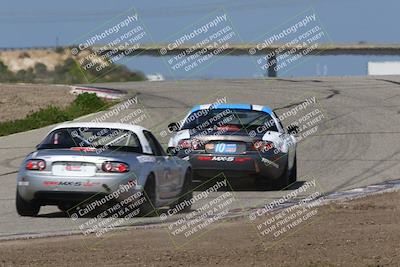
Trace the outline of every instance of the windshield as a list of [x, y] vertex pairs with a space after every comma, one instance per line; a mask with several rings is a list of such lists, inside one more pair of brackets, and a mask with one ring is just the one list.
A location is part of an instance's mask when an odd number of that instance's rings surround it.
[[86, 147], [104, 150], [111, 149], [115, 150], [116, 149], [126, 151], [142, 153], [142, 149], [139, 140], [136, 134], [128, 130], [104, 128], [63, 128], [55, 130], [48, 135], [45, 139], [38, 147], [38, 149], [66, 149], [76, 147]]
[[272, 117], [267, 113], [260, 111], [249, 110], [235, 109], [211, 109], [209, 110], [201, 110], [191, 113], [185, 121], [181, 129], [202, 129], [219, 127], [230, 126], [235, 126], [239, 129], [248, 129], [252, 130], [264, 125], [263, 131], [278, 131], [275, 123]]

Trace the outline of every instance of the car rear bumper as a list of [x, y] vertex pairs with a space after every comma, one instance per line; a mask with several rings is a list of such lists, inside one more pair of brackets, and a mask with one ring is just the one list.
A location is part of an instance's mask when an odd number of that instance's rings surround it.
[[43, 205], [58, 205], [67, 203], [76, 204], [83, 203], [96, 200], [97, 199], [101, 199], [108, 194], [102, 193], [79, 192], [59, 191], [38, 191], [34, 193], [34, 200]]
[[137, 181], [135, 179], [131, 179], [128, 175], [122, 176], [112, 176], [90, 177], [72, 177], [66, 178], [42, 174], [39, 172], [23, 172], [18, 175], [17, 189], [20, 196], [27, 201], [37, 200], [44, 205], [58, 204], [62, 202], [81, 202], [89, 198], [110, 194], [118, 189], [118, 198], [124, 198], [131, 195], [136, 192], [141, 191], [141, 187], [136, 185]]
[[222, 173], [226, 176], [234, 178], [238, 177], [261, 176], [267, 179], [276, 179], [280, 177], [287, 165], [287, 155], [285, 154], [271, 155], [271, 153], [265, 154], [254, 152], [256, 153], [238, 154], [218, 154], [196, 153], [192, 153], [189, 157], [189, 161], [192, 165], [195, 175], [201, 178], [211, 178]]

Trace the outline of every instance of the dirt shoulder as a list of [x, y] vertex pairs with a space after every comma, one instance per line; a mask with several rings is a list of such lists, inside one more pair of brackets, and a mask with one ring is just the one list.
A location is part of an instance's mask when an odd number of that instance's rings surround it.
[[0, 102], [0, 121], [5, 121], [25, 118], [29, 114], [47, 106], [51, 105], [63, 108], [69, 105], [73, 101], [75, 97], [69, 93], [70, 88], [67, 86], [43, 85], [25, 85], [19, 84], [15, 85], [11, 84], [0, 84], [0, 93], [1, 97]]
[[293, 228], [289, 235], [274, 240], [256, 235], [256, 228], [246, 218], [228, 222], [217, 223], [213, 229], [197, 239], [178, 249], [175, 247], [165, 229], [130, 230], [116, 231], [94, 246], [98, 240], [94, 237], [73, 236], [31, 240], [10, 241], [0, 243], [0, 265], [7, 266], [11, 265], [66, 266], [78, 265], [103, 266], [222, 266], [400, 266], [400, 192], [395, 192], [373, 196], [348, 202], [319, 207], [316, 215], [305, 223]]

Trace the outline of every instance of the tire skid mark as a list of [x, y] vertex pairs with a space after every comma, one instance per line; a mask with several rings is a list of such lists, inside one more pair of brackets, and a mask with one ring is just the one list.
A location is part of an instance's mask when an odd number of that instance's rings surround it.
[[[175, 106], [178, 108], [188, 108], [188, 109], [192, 107], [193, 106], [182, 101], [177, 100], [170, 97], [164, 96], [148, 93], [138, 92], [137, 95], [140, 99], [140, 96], [146, 96], [155, 98], [164, 99], [170, 101], [174, 103], [177, 103], [181, 105], [179, 106]], [[142, 102], [144, 101], [139, 101], [145, 107], [149, 107]]]
[[1, 161], [0, 162], [0, 166], [7, 168], [15, 169], [17, 167], [13, 165], [12, 162], [16, 160], [21, 159], [21, 161], [27, 156], [25, 155], [21, 155], [23, 156], [18, 156], [13, 158], [5, 159]]
[[[380, 183], [352, 189], [327, 193], [315, 199], [309, 203], [316, 202], [315, 206], [323, 206], [335, 202], [347, 201], [369, 196], [397, 191], [400, 190], [400, 179], [395, 180], [391, 180]], [[82, 231], [78, 230], [60, 230], [62, 231], [40, 232], [29, 232], [6, 234], [0, 234], [0, 241], [6, 241], [30, 239], [45, 238], [50, 237], [63, 236], [82, 235]], [[163, 224], [158, 221], [144, 221], [131, 225], [123, 225], [115, 228], [118, 230], [158, 229], [167, 227], [167, 225], [176, 221], [180, 218], [178, 217], [165, 221]], [[219, 219], [219, 221], [231, 221], [239, 219], [248, 218], [249, 214], [263, 208], [263, 206], [256, 207], [238, 208], [229, 211], [228, 215]], [[304, 198], [298, 198], [290, 201], [285, 205], [273, 208], [270, 212], [272, 213], [298, 204]], [[320, 198], [324, 198], [319, 203]]]
[[34, 148], [30, 146], [31, 147], [0, 147], [0, 149], [34, 149]]
[[15, 171], [14, 171], [6, 173], [0, 174], [0, 176], [4, 176], [12, 174], [18, 173], [18, 170], [17, 170]]
[[[308, 148], [315, 146], [329, 146], [329, 136], [343, 136], [343, 138], [338, 137], [338, 153], [334, 153], [334, 151], [326, 150], [324, 155], [328, 156], [328, 159], [308, 160], [315, 162], [305, 171], [313, 173], [317, 171], [327, 174], [332, 174], [338, 176], [343, 175], [344, 171], [351, 162], [343, 159], [350, 159], [360, 157], [371, 147], [371, 142], [376, 140], [374, 134], [384, 134], [396, 135], [400, 132], [380, 132], [372, 131], [364, 132], [362, 128], [366, 124], [353, 114], [356, 110], [343, 114], [341, 98], [345, 104], [350, 98], [355, 104], [354, 109], [358, 109], [357, 104], [361, 104], [367, 108], [373, 106], [380, 108], [380, 111], [390, 110], [390, 107], [383, 106], [379, 98], [374, 98], [374, 94], [368, 95], [363, 95], [363, 90], [371, 90], [371, 85], [359, 84], [355, 81], [351, 84], [328, 80], [323, 83], [316, 83], [312, 86], [306, 81], [303, 83], [308, 86], [302, 86], [299, 81], [297, 88], [280, 88], [281, 86], [270, 88], [274, 91], [283, 91], [306, 90], [308, 95], [316, 94], [320, 94], [320, 100], [330, 104], [325, 108], [331, 117], [323, 125], [328, 121], [333, 122], [332, 126], [325, 125], [324, 129], [320, 133], [312, 136], [321, 136], [326, 138], [309, 142], [303, 153], [307, 153]], [[343, 191], [343, 184], [350, 186], [360, 182], [371, 177], [376, 176], [376, 172], [380, 173], [382, 169], [393, 168], [398, 164], [389, 153], [385, 153], [382, 160], [370, 161], [374, 164], [369, 164], [362, 170], [345, 177], [351, 177], [348, 179], [342, 179], [338, 189], [336, 188], [327, 192], [325, 198], [332, 196], [341, 196], [339, 200], [354, 196], [357, 191], [362, 192], [362, 196], [366, 196], [372, 192], [383, 192], [388, 188], [399, 188], [394, 185], [395, 182], [387, 182], [388, 186], [378, 190], [377, 185], [373, 185], [367, 190], [357, 188]], [[144, 100], [154, 101], [154, 103], [161, 102], [160, 105], [169, 106], [168, 101], [173, 101], [171, 104], [177, 103], [177, 108], [183, 108], [178, 103], [190, 108], [185, 102], [158, 95], [157, 94], [164, 94], [169, 91], [159, 90], [150, 95], [146, 92], [142, 93], [145, 98]], [[236, 218], [239, 216], [245, 216], [251, 208], [246, 207], [241, 211], [237, 210], [233, 210], [228, 214], [229, 218]], [[165, 226], [156, 222], [146, 221], [140, 224], [129, 228], [129, 229], [141, 227], [148, 228]], [[25, 232], [17, 235], [22, 239], [21, 235], [36, 235], [45, 236], [45, 234], [31, 228], [32, 232], [23, 231]], [[333, 129], [342, 125], [346, 130], [341, 133], [328, 133]], [[198, 94], [204, 94], [212, 91], [208, 90], [203, 91], [198, 89], [199, 85], [196, 85], [192, 92]], [[333, 97], [329, 97], [335, 88], [339, 88], [341, 93], [330, 102]], [[60, 229], [49, 234], [50, 235], [66, 235], [64, 230]], [[378, 124], [379, 128], [394, 122], [388, 120]], [[390, 86], [385, 84], [385, 86], [374, 86], [374, 88], [390, 89]], [[249, 86], [249, 91], [256, 90], [262, 93], [262, 89]], [[255, 197], [250, 194], [243, 195], [243, 199], [251, 199]], [[211, 83], [202, 83], [205, 88], [209, 87]], [[0, 174], [0, 176], [17, 173], [17, 171], [9, 173]], [[249, 81], [239, 82], [248, 85]], [[235, 86], [233, 92], [239, 92]], [[385, 90], [385, 94], [394, 93]], [[149, 108], [157, 109], [159, 107], [153, 107], [149, 106]], [[162, 104], [163, 99], [166, 99], [166, 103]], [[375, 124], [368, 124], [365, 126], [372, 126]], [[327, 162], [327, 164], [320, 164], [320, 162]], [[396, 120], [396, 117], [392, 117], [391, 120]], [[348, 192], [345, 197], [343, 192]], [[256, 204], [250, 202], [250, 206]], [[361, 90], [361, 92], [354, 92], [357, 90]], [[188, 104], [191, 100], [186, 101]], [[2, 235], [0, 239], [4, 239]], [[385, 138], [390, 138], [386, 135]]]

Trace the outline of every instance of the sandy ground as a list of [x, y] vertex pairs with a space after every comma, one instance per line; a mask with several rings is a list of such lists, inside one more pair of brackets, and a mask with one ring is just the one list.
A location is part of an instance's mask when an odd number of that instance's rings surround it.
[[4, 121], [24, 118], [27, 115], [32, 112], [36, 111], [49, 105], [60, 107], [65, 107], [73, 101], [75, 97], [69, 93], [70, 88], [68, 86], [40, 85], [22, 85], [0, 84], [0, 121]]
[[[317, 208], [318, 212], [314, 217], [290, 230], [287, 235], [277, 238], [266, 238], [256, 234], [256, 227], [246, 219], [238, 219], [226, 222], [217, 222], [211, 231], [181, 247], [172, 242], [171, 237], [166, 233], [166, 229], [128, 230], [115, 231], [103, 239], [79, 236], [49, 238], [30, 240], [8, 241], [0, 243], [0, 266], [7, 266], [71, 266], [75, 265], [96, 266], [259, 266], [400, 266], [400, 192], [378, 195], [353, 201], [333, 204]], [[263, 222], [259, 218], [256, 223]]]
[[61, 63], [71, 55], [66, 49], [64, 52], [60, 53], [55, 52], [54, 49], [39, 49], [37, 50], [20, 50], [0, 51], [0, 60], [4, 62], [8, 67], [11, 71], [16, 72], [20, 70], [25, 70], [29, 68], [34, 68], [36, 63], [42, 63], [46, 65], [48, 70], [54, 70], [55, 66]]

